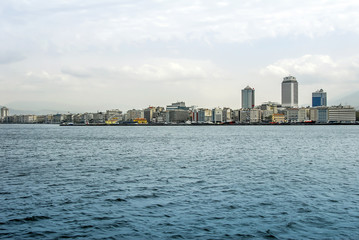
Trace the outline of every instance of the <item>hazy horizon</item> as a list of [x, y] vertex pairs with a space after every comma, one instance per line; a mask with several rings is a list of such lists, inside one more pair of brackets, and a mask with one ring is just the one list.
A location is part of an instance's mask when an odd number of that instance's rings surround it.
[[[148, 106], [164, 106], [176, 101], [185, 101], [187, 105], [195, 105], [201, 107], [230, 107], [237, 110], [241, 105], [241, 90], [248, 85], [256, 89], [256, 105], [268, 101], [281, 102], [281, 84], [283, 77], [290, 74], [297, 78], [299, 85], [299, 106], [311, 105], [311, 93], [321, 88], [328, 93], [328, 104], [333, 105], [351, 99], [355, 100], [359, 94], [359, 56], [357, 43], [359, 39], [359, 1], [272, 1], [187, 1], [137, 1], [91, 0], [84, 2], [78, 0], [70, 1], [15, 1], [5, 0], [0, 3], [1, 24], [0, 69], [0, 105], [27, 111], [44, 109], [75, 112], [98, 111], [117, 108], [124, 111], [130, 109], [142, 109]], [[359, 102], [343, 102], [358, 107]]]

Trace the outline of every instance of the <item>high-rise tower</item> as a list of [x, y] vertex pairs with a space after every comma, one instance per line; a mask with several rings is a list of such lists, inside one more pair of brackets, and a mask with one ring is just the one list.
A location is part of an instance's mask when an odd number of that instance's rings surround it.
[[255, 105], [255, 89], [248, 86], [242, 90], [242, 108], [245, 109], [252, 109]]
[[322, 90], [324, 89], [321, 89], [317, 91], [312, 93], [312, 107], [323, 106], [327, 106], [327, 93]]
[[287, 107], [298, 107], [298, 83], [295, 77], [291, 76], [287, 76], [289, 77], [284, 77], [282, 84], [282, 106]]
[[1, 110], [1, 116], [0, 114], [1, 119], [3, 119], [9, 115], [9, 109], [5, 107], [2, 107]]

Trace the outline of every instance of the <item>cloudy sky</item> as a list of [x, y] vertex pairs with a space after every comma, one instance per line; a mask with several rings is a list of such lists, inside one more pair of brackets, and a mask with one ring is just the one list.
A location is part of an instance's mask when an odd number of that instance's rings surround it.
[[338, 1], [310, 0], [240, 0], [236, 1], [188, 0], [175, 1], [153, 0], [0, 0], [0, 105], [23, 110], [52, 109], [64, 111], [93, 111], [117, 108], [124, 110], [135, 108], [141, 109], [151, 105], [164, 106], [178, 100], [201, 107], [231, 107], [238, 110], [241, 103], [241, 90], [248, 85], [256, 89], [256, 104], [268, 101], [281, 101], [280, 90], [282, 78], [291, 73], [299, 81], [299, 105], [311, 104], [311, 92], [321, 88], [328, 92], [329, 104], [335, 104], [345, 96], [358, 94], [359, 87], [359, 0]]

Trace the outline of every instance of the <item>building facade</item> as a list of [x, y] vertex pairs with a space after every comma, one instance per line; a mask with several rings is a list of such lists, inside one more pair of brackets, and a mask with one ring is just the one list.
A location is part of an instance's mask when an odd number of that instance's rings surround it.
[[212, 109], [212, 122], [215, 123], [222, 123], [223, 119], [223, 110], [220, 108], [216, 108]]
[[349, 106], [337, 106], [333, 107], [330, 107], [328, 113], [328, 121], [331, 123], [355, 123], [356, 119], [356, 112], [354, 108]]
[[261, 121], [261, 115], [262, 111], [259, 109], [251, 109], [250, 112], [250, 123], [260, 123]]
[[6, 118], [9, 114], [9, 109], [5, 107], [2, 107], [1, 110], [1, 119], [2, 119]]
[[286, 118], [287, 122], [291, 123], [295, 123], [299, 121], [298, 120], [299, 109], [295, 108], [290, 108], [286, 110]]
[[317, 123], [328, 123], [329, 119], [329, 112], [327, 107], [318, 107], [317, 110]]
[[176, 110], [170, 110], [166, 111], [166, 122], [169, 123], [173, 123], [177, 124], [180, 123], [184, 123], [189, 120], [190, 120], [190, 114], [188, 110], [178, 109], [174, 109]]
[[242, 109], [250, 109], [254, 108], [255, 104], [255, 89], [248, 86], [242, 90]]
[[300, 108], [298, 112], [298, 122], [302, 122], [309, 121], [310, 119], [310, 108]]
[[282, 106], [285, 107], [298, 107], [298, 83], [295, 77], [291, 76], [287, 76], [289, 77], [284, 77], [284, 78], [282, 82]]
[[312, 93], [312, 107], [327, 106], [327, 93], [322, 90], [324, 89], [321, 89], [317, 91]]

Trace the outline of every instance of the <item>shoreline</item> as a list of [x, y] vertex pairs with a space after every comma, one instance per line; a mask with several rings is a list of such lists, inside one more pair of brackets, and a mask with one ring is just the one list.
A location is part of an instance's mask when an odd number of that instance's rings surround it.
[[284, 123], [272, 124], [268, 123], [248, 124], [242, 124], [238, 123], [232, 124], [195, 124], [197, 123], [191, 124], [103, 124], [99, 123], [97, 124], [60, 124], [60, 126], [67, 126], [65, 127], [78, 126], [90, 127], [99, 126], [120, 126], [124, 127], [129, 126], [165, 126], [163, 127], [172, 126], [329, 126], [348, 125], [359, 125], [359, 123]]

